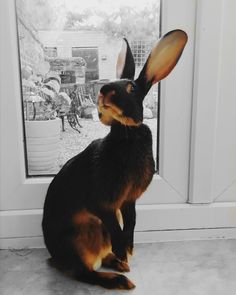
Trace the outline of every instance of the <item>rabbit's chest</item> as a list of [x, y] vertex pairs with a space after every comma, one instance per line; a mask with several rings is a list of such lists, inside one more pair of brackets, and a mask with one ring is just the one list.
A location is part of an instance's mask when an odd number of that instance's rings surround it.
[[150, 154], [150, 156], [147, 156], [136, 164], [135, 169], [130, 173], [128, 186], [130, 187], [129, 192], [127, 198], [128, 201], [134, 201], [139, 198], [142, 194], [147, 188], [151, 181], [153, 177], [154, 171], [154, 163], [153, 158]]
[[[133, 202], [138, 199], [147, 188], [151, 181], [155, 170], [154, 161], [152, 151], [152, 142], [151, 131], [145, 124], [140, 127], [133, 130], [128, 130], [129, 134], [125, 138], [118, 141], [112, 141], [108, 149], [104, 151], [104, 156], [100, 159], [101, 163], [100, 167], [106, 167], [100, 175], [105, 175], [100, 177], [101, 181], [105, 181], [105, 185], [104, 185], [107, 197], [107, 205], [117, 209], [121, 207], [124, 202]], [[109, 189], [105, 188], [109, 187]]]
[[133, 202], [137, 200], [147, 188], [151, 181], [153, 177], [154, 171], [154, 161], [152, 155], [147, 155], [149, 156], [143, 157], [140, 161], [136, 161], [136, 163], [132, 163], [132, 167], [128, 168], [124, 172], [125, 177], [124, 178], [124, 182], [123, 187], [117, 199], [116, 207], [119, 208], [121, 207], [123, 203], [128, 202]]

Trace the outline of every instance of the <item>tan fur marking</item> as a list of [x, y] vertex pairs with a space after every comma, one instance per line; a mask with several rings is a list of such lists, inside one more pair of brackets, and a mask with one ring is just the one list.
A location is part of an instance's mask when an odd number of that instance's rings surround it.
[[100, 251], [101, 252], [97, 255], [94, 255], [94, 254], [90, 252], [85, 249], [84, 250], [83, 256], [83, 260], [87, 267], [91, 270], [96, 270], [100, 268], [102, 263], [102, 260], [112, 252], [111, 246], [109, 244], [109, 246], [101, 248]]
[[112, 103], [110, 101], [111, 93], [104, 97], [102, 94], [99, 94], [98, 101], [98, 112], [102, 115], [100, 119], [103, 124], [108, 125], [112, 125], [113, 121], [115, 120], [119, 122], [124, 125], [131, 126], [138, 126], [142, 123], [140, 122], [136, 122], [131, 118], [123, 116], [123, 111], [118, 107]]
[[122, 213], [121, 213], [120, 209], [117, 209], [116, 212], [117, 219], [122, 230], [123, 230], [124, 226]]
[[131, 93], [132, 89], [133, 89], [133, 85], [130, 83], [128, 83], [126, 87], [126, 89], [127, 93]]
[[152, 50], [150, 57], [148, 61], [147, 68], [146, 72], [148, 81], [152, 81], [153, 84], [165, 78], [172, 70], [176, 64], [181, 53], [187, 41], [187, 36], [184, 32], [180, 31], [176, 31], [161, 39]]
[[105, 238], [102, 231], [102, 221], [97, 217], [86, 210], [82, 210], [74, 215], [72, 219], [74, 224], [77, 228], [78, 234], [73, 240], [74, 246], [78, 254], [81, 258], [85, 265], [91, 270], [95, 270], [101, 266], [102, 259], [112, 252], [111, 246], [111, 242], [109, 236]]
[[101, 265], [101, 261], [100, 257], [90, 252], [89, 252], [86, 248], [82, 250], [81, 257], [84, 263], [90, 271], [91, 270], [97, 270]]
[[100, 225], [103, 222], [100, 219], [86, 210], [83, 210], [77, 213], [73, 216], [73, 222], [76, 224], [85, 224], [89, 222], [94, 222]]

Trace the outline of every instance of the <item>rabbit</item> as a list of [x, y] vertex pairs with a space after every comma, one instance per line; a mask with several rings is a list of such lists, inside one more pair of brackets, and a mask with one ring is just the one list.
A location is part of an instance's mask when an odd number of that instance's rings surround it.
[[[73, 276], [80, 281], [98, 285], [110, 289], [133, 289], [136, 285], [120, 272], [129, 272], [128, 256], [132, 254], [136, 215], [135, 210], [135, 203], [149, 185], [153, 177], [155, 170], [152, 148], [152, 136], [149, 127], [142, 123], [143, 119], [143, 101], [151, 86], [166, 77], [178, 62], [187, 41], [187, 34], [181, 30], [175, 30], [164, 35], [152, 50], [146, 62], [137, 79], [134, 80], [135, 68], [134, 59], [128, 41], [124, 39], [122, 49], [118, 56], [117, 67], [117, 79], [102, 86], [98, 95], [98, 112], [100, 120], [103, 124], [110, 126], [110, 132], [103, 138], [92, 141], [86, 149], [68, 161], [54, 178], [49, 186], [44, 203], [42, 226], [45, 244], [54, 262], [65, 270], [70, 270]], [[100, 266], [105, 266], [118, 272], [101, 272], [97, 271]]]

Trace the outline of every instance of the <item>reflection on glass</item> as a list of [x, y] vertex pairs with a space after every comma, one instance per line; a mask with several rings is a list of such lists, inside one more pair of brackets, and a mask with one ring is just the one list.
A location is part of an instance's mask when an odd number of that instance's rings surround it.
[[[97, 94], [101, 86], [109, 80], [115, 79], [115, 68], [117, 56], [121, 47], [122, 37], [126, 37], [129, 41], [135, 59], [137, 76], [146, 60], [151, 48], [158, 38], [159, 34], [159, 1], [155, 0], [121, 0], [117, 1], [101, 0], [80, 1], [74, 0], [16, 0], [17, 8], [18, 37], [19, 41], [22, 85], [22, 95], [24, 114], [27, 169], [29, 176], [55, 174], [67, 160], [81, 151], [94, 139], [105, 136], [110, 129], [99, 122], [96, 107]], [[154, 142], [153, 151], [156, 156], [157, 114], [157, 86], [153, 86], [144, 102], [144, 120], [152, 130]]]

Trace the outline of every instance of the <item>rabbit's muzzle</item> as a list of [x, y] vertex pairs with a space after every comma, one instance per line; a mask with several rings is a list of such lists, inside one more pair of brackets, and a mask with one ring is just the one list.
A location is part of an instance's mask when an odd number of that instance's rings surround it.
[[115, 94], [115, 90], [113, 90], [104, 95], [101, 92], [99, 95], [98, 99], [98, 103], [99, 107], [101, 107], [105, 109], [109, 109], [109, 108], [113, 110], [113, 111], [117, 113], [117, 115], [121, 116], [122, 114], [122, 110], [118, 107], [112, 102], [112, 98]]
[[115, 105], [112, 99], [115, 95], [115, 90], [112, 90], [104, 94], [100, 92], [98, 96], [98, 109], [100, 121], [104, 124], [110, 126], [118, 122], [122, 124], [122, 125], [133, 126], [138, 126], [142, 123], [136, 122], [131, 118], [126, 116], [124, 116], [122, 109]]

